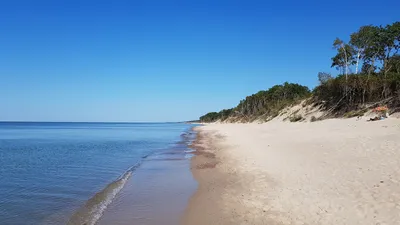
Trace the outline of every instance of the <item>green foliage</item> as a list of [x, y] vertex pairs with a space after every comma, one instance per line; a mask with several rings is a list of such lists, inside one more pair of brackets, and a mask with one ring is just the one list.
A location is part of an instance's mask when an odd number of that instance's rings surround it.
[[213, 122], [219, 119], [219, 114], [216, 112], [210, 112], [200, 117], [200, 121], [203, 122]]
[[257, 93], [250, 96], [247, 96], [244, 100], [240, 101], [239, 105], [233, 109], [223, 110], [217, 113], [215, 112], [207, 114], [199, 118], [203, 122], [213, 122], [219, 120], [223, 121], [224, 120], [231, 116], [237, 116], [249, 121], [252, 119], [262, 115], [266, 117], [274, 117], [278, 115], [278, 111], [298, 100], [303, 99], [310, 96], [310, 91], [308, 87], [297, 84], [289, 83], [286, 82], [282, 85], [276, 85], [265, 91], [261, 91]]
[[370, 74], [374, 72], [375, 70], [376, 72], [377, 67], [373, 65], [368, 62], [364, 62], [362, 67], [361, 69], [361, 73], [368, 74]]
[[234, 109], [225, 109], [218, 112], [211, 112], [204, 115], [200, 117], [200, 121], [205, 123], [214, 122], [220, 120], [222, 121], [225, 120], [232, 114], [233, 110]]
[[395, 55], [389, 59], [387, 65], [387, 71], [391, 73], [400, 73], [400, 55]]
[[376, 38], [379, 32], [380, 28], [370, 25], [363, 26], [355, 33], [351, 34], [350, 39], [350, 44], [353, 48], [357, 54], [355, 58], [356, 62], [356, 73], [358, 73], [358, 68], [361, 60], [365, 61], [364, 62], [363, 69], [369, 73], [375, 72], [376, 68], [374, 64], [376, 56]]
[[323, 72], [319, 72], [318, 75], [318, 80], [320, 84], [326, 83], [327, 82], [333, 78], [331, 74], [329, 73]]
[[225, 110], [221, 110], [219, 113], [219, 118], [223, 121], [225, 120], [232, 114], [233, 110], [234, 109], [223, 109]]
[[[400, 108], [400, 22], [396, 22], [385, 26], [377, 26], [369, 25], [360, 27], [358, 31], [351, 34], [348, 44], [337, 37], [334, 41], [333, 46], [336, 51], [336, 55], [332, 57], [332, 63], [331, 67], [335, 67], [340, 70], [342, 75], [333, 78], [329, 73], [320, 72], [318, 75], [319, 84], [313, 91], [311, 100], [318, 104], [322, 103], [325, 108], [328, 112], [347, 117], [351, 117], [363, 115], [365, 111], [360, 109], [360, 106], [364, 107], [368, 103], [373, 103], [391, 100], [391, 105]], [[242, 121], [251, 121], [256, 118], [268, 120], [278, 115], [282, 109], [310, 96], [310, 90], [305, 86], [286, 82], [282, 85], [276, 85], [267, 90], [248, 96], [243, 100], [233, 109], [226, 109], [219, 112], [212, 112], [200, 117], [200, 122], [206, 122], [223, 121], [229, 118], [236, 118]], [[352, 75], [349, 68], [356, 64], [356, 73]], [[293, 116], [290, 121], [297, 121], [302, 120], [301, 116]], [[313, 117], [310, 121], [315, 121], [320, 119]], [[358, 69], [361, 64], [361, 74]]]
[[353, 47], [354, 48], [362, 54], [361, 57], [365, 59], [365, 57], [370, 57], [365, 54], [367, 50], [373, 47], [377, 33], [379, 32], [379, 28], [371, 25], [366, 25], [368, 26], [363, 26], [356, 32], [350, 35], [350, 43]]
[[239, 115], [252, 116], [256, 116], [265, 115], [273, 117], [277, 115], [280, 110], [298, 100], [303, 99], [310, 96], [310, 91], [308, 87], [297, 84], [289, 83], [286, 82], [282, 85], [276, 85], [272, 87], [266, 91], [261, 91], [253, 95], [247, 97], [243, 100], [240, 103], [236, 108], [236, 110]]
[[336, 38], [333, 44], [333, 48], [337, 50], [337, 54], [333, 57], [330, 59], [332, 59], [332, 63], [331, 67], [336, 67], [338, 70], [342, 70], [342, 73], [348, 74], [348, 67], [356, 63], [355, 56], [356, 52], [354, 48], [350, 45], [345, 43], [341, 40], [338, 38]]
[[385, 76], [375, 73], [370, 75], [366, 74], [349, 74], [347, 82], [343, 75], [337, 77], [327, 82], [316, 87], [313, 91], [314, 98], [324, 103], [327, 108], [331, 108], [336, 111], [340, 111], [347, 112], [356, 109], [361, 105], [365, 105], [365, 103], [370, 103], [380, 101], [386, 98], [395, 97], [399, 95], [400, 87], [400, 73], [389, 73]]
[[[335, 111], [349, 112], [346, 116], [353, 116], [354, 111], [358, 106], [399, 96], [400, 62], [400, 56], [397, 54], [400, 49], [400, 22], [396, 22], [385, 26], [374, 26], [370, 25], [361, 27], [357, 32], [351, 34], [349, 44], [344, 43], [343, 41], [337, 38], [334, 42], [334, 47], [338, 52], [332, 59], [332, 66], [342, 69], [342, 74], [335, 78], [331, 79], [327, 82], [323, 82], [313, 90], [314, 97], [323, 102], [326, 106]], [[348, 67], [356, 62], [357, 68], [362, 59], [362, 65], [361, 74], [348, 74]]]

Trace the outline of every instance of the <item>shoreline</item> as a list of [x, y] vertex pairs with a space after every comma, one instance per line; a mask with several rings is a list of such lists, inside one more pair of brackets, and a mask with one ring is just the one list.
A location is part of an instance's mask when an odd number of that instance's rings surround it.
[[198, 181], [198, 188], [191, 198], [189, 202], [182, 220], [182, 225], [229, 224], [254, 224], [255, 221], [258, 224], [272, 224], [270, 219], [265, 218], [266, 209], [262, 208], [252, 207], [243, 207], [243, 203], [250, 200], [251, 194], [249, 195], [246, 187], [254, 178], [253, 174], [243, 171], [236, 167], [237, 162], [229, 153], [230, 147], [227, 143], [226, 137], [211, 127], [206, 126], [196, 127], [197, 137], [193, 144], [193, 148], [195, 149], [194, 156], [191, 161], [191, 169], [193, 176]]
[[[197, 185], [190, 171], [190, 157], [192, 151], [188, 146], [194, 141], [195, 133], [191, 126], [181, 132], [176, 140], [167, 144], [162, 148], [141, 156], [138, 162], [127, 170], [115, 180], [108, 184], [102, 189], [89, 198], [83, 205], [78, 208], [70, 215], [66, 219], [67, 224], [99, 224], [136, 224], [151, 225], [158, 224], [173, 225], [177, 224], [186, 207], [186, 204], [196, 189]], [[45, 221], [45, 224], [51, 224], [50, 219], [49, 222]]]
[[[220, 162], [216, 155], [215, 143], [217, 140], [210, 134], [203, 131], [200, 126], [193, 129], [197, 132], [197, 136], [191, 147], [194, 151], [194, 155], [191, 160], [190, 170], [194, 178], [198, 184], [196, 192], [191, 197], [187, 205], [187, 207], [183, 216], [181, 224], [185, 225], [189, 225], [212, 224], [211, 221], [217, 225], [216, 211], [215, 208], [220, 208], [217, 203], [222, 201], [221, 194], [222, 190], [215, 187], [210, 191], [209, 187], [217, 185], [210, 184], [217, 181], [221, 183], [225, 182], [223, 179], [216, 179], [221, 176], [221, 172], [216, 167]], [[208, 216], [202, 216], [201, 214], [206, 215]]]
[[172, 225], [177, 224], [186, 207], [186, 203], [194, 193], [197, 185], [190, 171], [190, 158], [187, 157], [192, 154], [189, 145], [195, 137], [191, 127], [180, 134], [180, 140], [160, 152], [144, 157], [141, 165], [132, 175], [122, 190], [116, 197], [96, 224], [102, 225], [111, 224], [130, 224], [134, 223], [150, 225], [159, 224]]
[[198, 184], [198, 189], [191, 198], [181, 221], [185, 225], [220, 224], [324, 224], [328, 225], [347, 224], [395, 224], [400, 223], [400, 145], [400, 120], [394, 119], [368, 123], [364, 121], [353, 119], [333, 119], [311, 123], [294, 123], [274, 122], [263, 124], [211, 124], [195, 128], [198, 132], [198, 137], [193, 145], [196, 151], [191, 161], [191, 171]]

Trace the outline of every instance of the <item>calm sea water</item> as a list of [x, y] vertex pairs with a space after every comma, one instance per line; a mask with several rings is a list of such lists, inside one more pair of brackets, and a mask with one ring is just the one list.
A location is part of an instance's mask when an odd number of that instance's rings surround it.
[[155, 157], [155, 155], [169, 152], [180, 143], [184, 142], [182, 134], [190, 134], [191, 125], [176, 123], [46, 123], [2, 122], [0, 126], [0, 224], [93, 224], [98, 221], [108, 206], [123, 188], [136, 169], [141, 166], [148, 157]]

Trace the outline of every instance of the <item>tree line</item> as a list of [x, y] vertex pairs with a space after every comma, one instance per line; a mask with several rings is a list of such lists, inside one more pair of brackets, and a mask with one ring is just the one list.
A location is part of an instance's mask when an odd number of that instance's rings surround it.
[[320, 104], [328, 110], [334, 115], [339, 116], [348, 111], [367, 107], [375, 103], [390, 104], [394, 110], [400, 105], [400, 22], [395, 22], [384, 26], [365, 25], [361, 27], [348, 38], [348, 42], [338, 38], [333, 41], [333, 47], [335, 50], [335, 55], [331, 58], [332, 62], [331, 67], [335, 67], [339, 71], [339, 75], [335, 77], [329, 73], [323, 72], [318, 73], [319, 85], [311, 91], [305, 86], [287, 82], [282, 85], [276, 85], [269, 89], [252, 95], [247, 97], [243, 100], [235, 107], [231, 109], [225, 109], [218, 112], [211, 112], [199, 118], [203, 122], [213, 122], [219, 120], [223, 121], [229, 118], [240, 118], [246, 121], [250, 121], [256, 118], [265, 117], [266, 119], [276, 117], [281, 109], [311, 96], [314, 103]]
[[313, 94], [315, 100], [322, 101], [326, 107], [340, 113], [366, 106], [369, 104], [380, 101], [386, 102], [395, 106], [398, 104], [400, 93], [400, 57], [399, 53], [400, 47], [400, 22], [396, 22], [383, 26], [377, 26], [369, 25], [360, 27], [357, 31], [351, 34], [347, 43], [337, 37], [333, 43], [333, 48], [336, 49], [336, 54], [331, 58], [332, 62], [331, 66], [341, 71], [337, 77], [333, 77], [328, 73], [319, 72], [318, 76], [320, 84], [314, 89]]
[[282, 85], [276, 85], [265, 91], [260, 91], [257, 93], [247, 97], [238, 104], [235, 108], [222, 110], [219, 112], [211, 112], [199, 118], [201, 122], [213, 122], [219, 120], [223, 121], [230, 117], [234, 119], [239, 119], [247, 121], [251, 121], [260, 117], [264, 117], [265, 119], [272, 118], [278, 115], [279, 111], [287, 106], [292, 104], [298, 100], [300, 100], [310, 96], [311, 93], [308, 87], [297, 84], [287, 82]]

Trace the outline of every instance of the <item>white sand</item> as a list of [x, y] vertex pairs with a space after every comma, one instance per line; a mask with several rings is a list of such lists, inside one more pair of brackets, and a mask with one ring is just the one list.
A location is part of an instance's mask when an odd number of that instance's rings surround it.
[[[214, 149], [220, 162], [216, 168], [232, 178], [229, 184], [224, 183], [221, 202], [215, 203], [220, 205], [221, 214], [230, 215], [230, 224], [327, 224], [331, 225], [350, 224], [370, 225], [400, 224], [400, 120], [395, 119], [373, 122], [365, 122], [365, 120], [348, 119], [344, 120], [335, 119], [309, 123], [293, 123], [273, 122], [262, 124], [212, 124], [200, 128], [201, 132], [214, 135], [219, 134], [225, 136]], [[210, 183], [208, 189], [212, 190], [214, 184]]]

